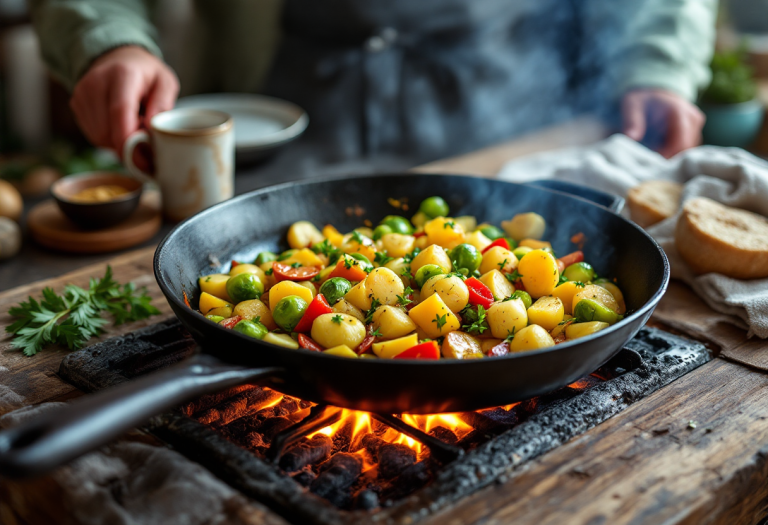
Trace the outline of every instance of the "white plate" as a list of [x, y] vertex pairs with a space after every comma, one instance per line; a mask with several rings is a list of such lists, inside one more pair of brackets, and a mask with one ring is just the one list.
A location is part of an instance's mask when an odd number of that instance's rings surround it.
[[293, 140], [302, 134], [308, 125], [309, 119], [305, 111], [294, 104], [278, 99], [254, 94], [234, 93], [217, 93], [196, 95], [181, 98], [176, 102], [176, 107], [212, 109], [222, 111], [231, 115], [234, 121], [235, 143], [237, 162], [255, 160], [263, 157], [277, 148]]

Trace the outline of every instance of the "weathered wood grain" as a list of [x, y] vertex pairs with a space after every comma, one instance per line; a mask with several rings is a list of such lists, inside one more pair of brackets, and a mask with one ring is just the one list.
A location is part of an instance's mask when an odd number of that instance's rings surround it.
[[768, 460], [768, 419], [765, 408], [768, 398], [768, 376], [721, 360], [714, 360], [682, 378], [592, 430], [544, 456], [527, 470], [513, 477], [507, 482], [479, 492], [457, 507], [426, 522], [431, 524], [504, 523], [546, 525], [567, 524], [752, 524], [764, 517], [768, 496]]

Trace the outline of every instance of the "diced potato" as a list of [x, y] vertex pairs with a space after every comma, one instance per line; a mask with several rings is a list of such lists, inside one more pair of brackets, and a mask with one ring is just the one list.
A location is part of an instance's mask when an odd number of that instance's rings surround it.
[[510, 352], [518, 352], [527, 351], [554, 346], [555, 342], [547, 330], [538, 325], [534, 324], [524, 328], [516, 333], [514, 338], [510, 343]]
[[390, 233], [382, 236], [381, 240], [383, 249], [386, 251], [388, 256], [393, 257], [402, 257], [413, 251], [416, 239], [411, 235], [407, 235], [396, 233]]
[[583, 283], [579, 284], [572, 281], [567, 281], [561, 284], [560, 284], [553, 290], [552, 295], [561, 299], [564, 306], [565, 315], [572, 315], [573, 301], [574, 296], [580, 291], [584, 289]]
[[556, 260], [551, 254], [542, 250], [533, 250], [525, 255], [518, 266], [518, 271], [522, 276], [522, 281], [526, 291], [530, 294], [532, 298], [536, 298], [552, 294], [559, 282], [560, 276]]
[[305, 287], [291, 281], [282, 281], [271, 288], [269, 292], [269, 302], [270, 310], [273, 311], [280, 300], [287, 296], [294, 295], [299, 296], [309, 304], [313, 298], [312, 293]]
[[[212, 309], [226, 307], [233, 308], [233, 305], [227, 301], [212, 295], [206, 292], [202, 292], [200, 297], [199, 304], [200, 312], [204, 315], [209, 314]], [[222, 316], [224, 317], [230, 317], [230, 315]], [[220, 313], [215, 315], [221, 315]]]
[[482, 262], [479, 268], [480, 274], [485, 274], [495, 269], [505, 273], [512, 273], [518, 266], [518, 260], [512, 252], [500, 246], [494, 246], [482, 255]]
[[436, 244], [447, 249], [451, 249], [464, 242], [464, 231], [462, 227], [452, 219], [443, 217], [438, 217], [431, 220], [425, 224], [424, 228], [429, 244]]
[[353, 286], [351, 290], [345, 294], [344, 299], [352, 305], [364, 312], [365, 312], [371, 308], [371, 299], [368, 291], [366, 288], [366, 281], [364, 280]]
[[274, 330], [278, 328], [274, 321], [270, 310], [265, 303], [258, 299], [253, 299], [240, 302], [234, 307], [233, 314], [248, 320], [254, 319], [258, 317], [260, 318], [260, 322], [266, 326], [270, 330]]
[[278, 334], [271, 332], [264, 336], [262, 341], [276, 345], [282, 347], [289, 349], [294, 349], [294, 350], [299, 348], [299, 344], [295, 341], [287, 334]]
[[340, 345], [328, 349], [323, 352], [325, 354], [348, 358], [355, 358], [355, 359], [359, 357], [352, 349], [345, 345]]
[[513, 332], [517, 333], [528, 324], [528, 318], [525, 306], [521, 299], [514, 299], [507, 301], [499, 302], [492, 305], [487, 311], [486, 318], [494, 338], [504, 339]]
[[334, 226], [330, 225], [325, 225], [322, 231], [322, 235], [329, 241], [332, 246], [339, 248], [343, 242], [343, 236]]
[[264, 271], [258, 266], [251, 264], [239, 264], [230, 270], [229, 274], [231, 278], [242, 273], [249, 273], [254, 274], [258, 276], [262, 283], [266, 283], [266, 275]]
[[572, 323], [567, 326], [565, 330], [567, 340], [571, 340], [590, 335], [611, 326], [609, 323], [596, 321], [589, 321], [591, 322], [576, 323]]
[[372, 350], [375, 355], [381, 358], [392, 358], [410, 348], [418, 344], [417, 334], [412, 334], [407, 336], [387, 341], [372, 344]]
[[569, 319], [565, 319], [550, 331], [550, 335], [554, 338], [558, 337], [560, 334], [564, 333], [567, 327], [575, 321], [572, 317]]
[[279, 262], [290, 265], [298, 263], [302, 266], [323, 266], [323, 262], [318, 255], [308, 248], [302, 248], [297, 251], [287, 258]]
[[374, 261], [376, 250], [374, 243], [370, 238], [363, 235], [358, 235], [363, 242], [359, 242], [351, 233], [344, 236], [344, 240], [341, 246], [341, 250], [345, 253], [349, 254], [354, 253], [359, 253], [365, 256], [370, 261]]
[[313, 298], [317, 295], [318, 291], [316, 287], [313, 282], [307, 281], [302, 281], [295, 283], [306, 288], [312, 293]]
[[619, 308], [619, 304], [610, 292], [605, 288], [595, 285], [587, 285], [574, 295], [572, 305], [572, 312], [575, 308], [577, 303], [582, 299], [592, 299], [600, 303], [618, 313]]
[[442, 356], [447, 358], [460, 359], [475, 359], [484, 357], [479, 341], [466, 332], [454, 331], [445, 335], [441, 349]]
[[471, 232], [476, 229], [477, 225], [477, 221], [476, 217], [472, 216], [460, 216], [453, 219], [457, 224], [461, 226], [464, 232]]
[[398, 307], [386, 305], [376, 309], [372, 318], [373, 327], [379, 331], [381, 335], [381, 339], [393, 339], [401, 337], [416, 331], [416, 325], [410, 318], [407, 313]]
[[420, 268], [428, 264], [433, 264], [439, 266], [446, 274], [450, 272], [452, 268], [452, 264], [449, 256], [445, 250], [440, 246], [432, 244], [427, 247], [414, 257], [411, 263], [411, 274], [415, 275]]
[[508, 236], [517, 241], [524, 239], [541, 239], [545, 231], [546, 223], [543, 217], [535, 213], [531, 212], [516, 215], [509, 221], [502, 221], [501, 225], [503, 230]]
[[520, 241], [518, 245], [524, 247], [529, 247], [533, 249], [542, 249], [547, 248], [551, 249], [552, 247], [550, 242], [527, 238]]
[[226, 290], [226, 284], [230, 277], [230, 275], [224, 274], [213, 274], [199, 277], [199, 284], [201, 291], [217, 297], [229, 302], [232, 302]]
[[424, 226], [429, 219], [423, 212], [419, 211], [411, 218], [411, 222], [415, 227], [419, 228]]
[[421, 299], [425, 300], [435, 293], [439, 295], [445, 304], [453, 313], [457, 313], [463, 309], [468, 303], [469, 297], [469, 292], [467, 287], [461, 278], [455, 275], [437, 275], [430, 278], [426, 281], [421, 289]]
[[419, 249], [422, 250], [428, 247], [429, 243], [428, 239], [425, 235], [417, 238], [414, 244], [414, 247]]
[[398, 275], [399, 275], [404, 286], [410, 286], [410, 278], [405, 275], [409, 270], [409, 266], [402, 257], [400, 257], [388, 262], [383, 267], [388, 268], [393, 271]]
[[231, 305], [226, 306], [218, 307], [210, 309], [207, 315], [219, 316], [222, 317], [227, 318], [232, 316], [233, 309]]
[[311, 223], [307, 221], [299, 221], [293, 224], [292, 224], [288, 231], [287, 236], [288, 243], [291, 248], [305, 248], [322, 241], [324, 237], [322, 233]]
[[359, 309], [347, 301], [346, 299], [342, 298], [332, 307], [334, 312], [346, 314], [350, 315], [356, 318], [362, 322], [366, 321], [365, 320], [365, 314]]
[[483, 275], [478, 279], [482, 282], [490, 289], [493, 295], [496, 300], [502, 300], [510, 296], [514, 293], [515, 289], [514, 285], [497, 269], [493, 269]]
[[356, 318], [350, 315], [344, 314], [330, 313], [318, 316], [312, 324], [311, 333], [312, 339], [325, 348], [331, 348], [340, 345], [345, 345], [351, 348], [355, 348], [362, 342], [366, 335], [366, 330], [364, 324]]
[[403, 282], [396, 273], [389, 269], [384, 267], [373, 269], [365, 280], [365, 286], [371, 299], [377, 299], [381, 305], [395, 305], [399, 301], [398, 296], [402, 296], [404, 292]]
[[564, 306], [562, 301], [558, 297], [548, 296], [538, 298], [527, 311], [529, 323], [538, 325], [548, 331], [552, 330], [563, 320], [564, 314]]
[[474, 246], [480, 252], [493, 242], [485, 236], [481, 231], [472, 231], [474, 232], [465, 235], [465, 243]]
[[459, 329], [461, 324], [458, 319], [444, 303], [439, 294], [435, 294], [423, 300], [416, 306], [410, 310], [409, 315], [412, 320], [421, 328], [428, 337], [433, 339]]
[[626, 311], [626, 307], [624, 299], [623, 294], [617, 285], [611, 282], [602, 282], [600, 283], [596, 283], [597, 286], [604, 288], [612, 294], [618, 305], [618, 309], [616, 312], [623, 315]]
[[326, 267], [321, 270], [319, 275], [320, 279], [318, 282], [318, 286], [322, 286], [323, 283], [330, 278], [330, 276], [336, 269], [336, 265], [331, 265]]
[[502, 339], [493, 338], [487, 339], [480, 339], [481, 350], [484, 355], [488, 355], [488, 352], [493, 348], [499, 344], [502, 343]]

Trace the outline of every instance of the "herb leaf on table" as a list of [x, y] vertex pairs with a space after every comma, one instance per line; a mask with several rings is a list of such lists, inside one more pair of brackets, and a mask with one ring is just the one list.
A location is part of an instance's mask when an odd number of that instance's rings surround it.
[[70, 284], [65, 287], [62, 295], [57, 295], [52, 288], [45, 288], [39, 301], [32, 297], [9, 309], [9, 315], [16, 318], [15, 322], [6, 328], [6, 332], [14, 334], [12, 345], [28, 356], [34, 355], [48, 345], [57, 343], [71, 350], [78, 350], [93, 336], [103, 333], [103, 328], [109, 321], [102, 317], [102, 312], [107, 312], [113, 316], [115, 325], [147, 318], [160, 313], [158, 309], [153, 306], [145, 288], [137, 289], [133, 283], [122, 285], [113, 279], [112, 269], [108, 266], [103, 279], [90, 279], [89, 290]]

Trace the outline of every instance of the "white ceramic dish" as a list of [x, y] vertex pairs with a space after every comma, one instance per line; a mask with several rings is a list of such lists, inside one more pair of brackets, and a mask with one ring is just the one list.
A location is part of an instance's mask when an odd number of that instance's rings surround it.
[[256, 161], [270, 155], [280, 147], [295, 139], [303, 133], [308, 125], [309, 119], [305, 111], [296, 105], [286, 101], [260, 95], [240, 93], [215, 93], [189, 96], [179, 99], [176, 104], [176, 108], [199, 108], [217, 110], [230, 114], [234, 120], [235, 146], [237, 163]]

